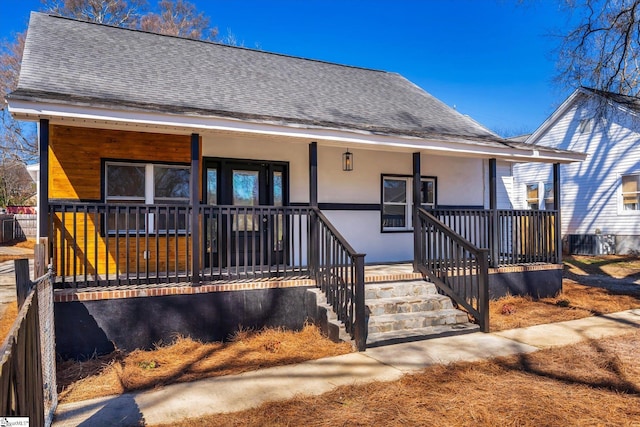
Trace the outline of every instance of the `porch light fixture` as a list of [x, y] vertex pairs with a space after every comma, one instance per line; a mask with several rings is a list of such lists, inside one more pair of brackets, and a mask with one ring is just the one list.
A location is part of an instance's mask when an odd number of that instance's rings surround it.
[[347, 151], [343, 153], [342, 158], [342, 163], [343, 171], [352, 171], [353, 169], [353, 153], [351, 153], [347, 148]]

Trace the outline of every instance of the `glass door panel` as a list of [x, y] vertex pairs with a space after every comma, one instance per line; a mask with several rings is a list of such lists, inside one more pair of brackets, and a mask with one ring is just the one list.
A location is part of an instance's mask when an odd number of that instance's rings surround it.
[[[232, 204], [235, 206], [252, 207], [260, 205], [260, 172], [251, 170], [232, 170]], [[233, 231], [251, 231], [258, 232], [260, 229], [260, 219], [250, 209], [242, 213], [236, 214], [233, 221]]]

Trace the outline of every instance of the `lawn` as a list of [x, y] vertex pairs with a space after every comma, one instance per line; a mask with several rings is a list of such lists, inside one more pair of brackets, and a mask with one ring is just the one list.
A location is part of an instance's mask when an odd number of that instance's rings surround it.
[[640, 346], [640, 331], [633, 334], [482, 362], [453, 364], [444, 366], [435, 366], [392, 382], [378, 382], [355, 386], [343, 386], [323, 395], [311, 397], [301, 396], [284, 402], [271, 402], [247, 411], [215, 415], [168, 424], [175, 427], [200, 426], [370, 426], [374, 425], [397, 426], [640, 426], [640, 365], [637, 361], [637, 350]]
[[[58, 363], [59, 402], [66, 403], [96, 397], [152, 388], [176, 382], [190, 381], [209, 377], [235, 374], [246, 371], [342, 354], [352, 351], [350, 344], [335, 344], [322, 337], [317, 328], [309, 326], [300, 332], [276, 330], [242, 331], [229, 343], [200, 343], [184, 337], [150, 351], [137, 351], [127, 354], [118, 352], [84, 362], [67, 361]], [[496, 331], [579, 318], [640, 307], [640, 293], [622, 294], [601, 288], [585, 286], [571, 279], [564, 279], [562, 293], [556, 297], [537, 300], [519, 297], [508, 297], [490, 302], [491, 331]], [[430, 369], [431, 376], [442, 379], [451, 373], [450, 369], [461, 370], [458, 381], [469, 382], [469, 387], [459, 388], [459, 394], [476, 393], [473, 389], [495, 392], [490, 380], [491, 375], [504, 376], [519, 396], [525, 389], [534, 394], [533, 385], [522, 388], [522, 375], [532, 375], [514, 367], [519, 363], [531, 363], [537, 356], [529, 355], [527, 360], [508, 360]], [[571, 257], [566, 262], [566, 269], [578, 268], [589, 273], [611, 277], [605, 271], [613, 272], [622, 277], [632, 277], [636, 268], [640, 267], [640, 260], [624, 257], [603, 259], [592, 257], [588, 260]], [[357, 407], [356, 402], [364, 405], [369, 397], [347, 395], [352, 397], [338, 397], [339, 407]], [[484, 424], [488, 412], [477, 409], [466, 415], [458, 415], [461, 424], [472, 423], [464, 417], [469, 416]], [[433, 383], [417, 375], [413, 380], [401, 380], [401, 387], [416, 387], [415, 383], [426, 386]], [[16, 316], [12, 307], [0, 321], [0, 334], [11, 326], [9, 316]], [[548, 358], [558, 358], [562, 353], [551, 351], [535, 354], [549, 354]], [[415, 420], [404, 413], [399, 419], [413, 424]], [[370, 393], [376, 385], [363, 386], [364, 394]], [[602, 360], [603, 366], [619, 361], [616, 355], [611, 361]], [[269, 419], [263, 417], [262, 422], [238, 424], [243, 425], [260, 425]], [[362, 424], [381, 422], [366, 417]], [[347, 417], [348, 422], [357, 425], [361, 421]], [[585, 353], [581, 357], [591, 357], [588, 349], [581, 349]], [[559, 357], [558, 363], [563, 366], [569, 362]], [[256, 415], [249, 411], [246, 415], [251, 421]], [[457, 383], [442, 380], [442, 386]], [[226, 421], [210, 421], [224, 426]], [[632, 341], [637, 343], [640, 339], [636, 334]], [[575, 369], [575, 362], [566, 369]], [[553, 380], [547, 376], [542, 377], [545, 381]], [[464, 375], [473, 375], [474, 381]], [[342, 391], [333, 397], [345, 395]], [[229, 424], [237, 423], [229, 418]], [[381, 399], [388, 398], [377, 395]]]
[[[152, 351], [136, 351], [127, 355], [118, 352], [84, 362], [66, 361], [58, 365], [58, 384], [62, 403], [150, 388], [174, 382], [190, 381], [202, 378], [240, 373], [245, 371], [337, 355], [352, 351], [349, 344], [334, 344], [322, 337], [316, 328], [309, 326], [300, 333], [270, 330], [253, 333], [245, 331], [239, 334], [229, 343], [200, 343], [187, 338], [181, 338], [171, 345], [161, 346]], [[640, 307], [640, 295], [625, 295], [594, 287], [584, 286], [566, 278], [563, 283], [563, 292], [556, 297], [537, 300], [520, 297], [508, 297], [490, 302], [491, 331], [496, 331], [581, 318]]]

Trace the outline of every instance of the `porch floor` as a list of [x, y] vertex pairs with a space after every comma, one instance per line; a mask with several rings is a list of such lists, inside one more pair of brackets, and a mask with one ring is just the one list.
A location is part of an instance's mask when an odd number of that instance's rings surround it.
[[[151, 283], [143, 283], [122, 285], [112, 284], [108, 286], [84, 286], [76, 288], [54, 289], [54, 301], [59, 302], [84, 301], [159, 296], [194, 294], [214, 292], [283, 288], [306, 286], [314, 286], [316, 282], [302, 271], [300, 274], [283, 277], [257, 278], [247, 278], [232, 280], [206, 281], [199, 286], [193, 286], [190, 282], [180, 281], [159, 284]], [[422, 274], [413, 272], [412, 263], [395, 263], [393, 264], [373, 264], [365, 266], [365, 284], [373, 283], [422, 279]], [[557, 269], [562, 267], [561, 265], [540, 263], [489, 268], [489, 274]]]

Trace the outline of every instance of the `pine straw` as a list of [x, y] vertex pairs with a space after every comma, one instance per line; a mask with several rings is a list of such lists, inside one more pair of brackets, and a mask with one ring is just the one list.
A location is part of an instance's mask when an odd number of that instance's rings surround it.
[[14, 323], [17, 318], [18, 314], [17, 302], [13, 302], [5, 305], [5, 310], [0, 319], [0, 345], [5, 341]]
[[563, 290], [556, 298], [546, 298], [535, 300], [530, 297], [522, 297], [508, 296], [490, 302], [490, 331], [497, 331], [576, 319], [626, 310], [640, 307], [640, 295], [627, 295], [617, 294], [606, 289], [587, 286], [582, 285], [570, 279], [563, 279]]
[[563, 425], [636, 426], [640, 424], [640, 367], [637, 361], [637, 350], [640, 346], [640, 331], [629, 335], [515, 356], [476, 363], [459, 363], [446, 366], [435, 366], [393, 382], [340, 387], [331, 392], [315, 397], [299, 397], [288, 401], [267, 403], [257, 408], [241, 412], [204, 417], [170, 424], [172, 426], [290, 426], [294, 425], [317, 426], [367, 426], [374, 425], [397, 426], [467, 426], [490, 425], [513, 426], [556, 426]]
[[238, 374], [246, 371], [287, 364], [292, 364], [325, 357], [349, 353], [353, 350], [349, 343], [336, 344], [325, 338], [315, 326], [308, 325], [298, 332], [286, 331], [282, 329], [265, 329], [258, 332], [246, 331], [238, 332], [230, 343], [201, 343], [190, 338], [178, 337], [172, 344], [164, 346], [160, 345], [154, 350], [148, 351], [137, 350], [127, 355], [117, 352], [107, 356], [94, 358], [86, 362], [66, 361], [58, 364], [58, 381], [60, 402], [65, 403], [161, 386], [169, 383], [184, 382], [211, 377]]

